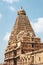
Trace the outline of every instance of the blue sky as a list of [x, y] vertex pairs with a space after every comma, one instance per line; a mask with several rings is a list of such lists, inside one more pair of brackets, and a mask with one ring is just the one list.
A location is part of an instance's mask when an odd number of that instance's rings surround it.
[[43, 41], [43, 0], [0, 0], [0, 63], [4, 62], [4, 55], [5, 49], [8, 43], [7, 44], [9, 37], [9, 36], [14, 24], [17, 16], [17, 12], [20, 8], [22, 6], [24, 10], [25, 10], [28, 17], [30, 21], [35, 32], [37, 37], [41, 38], [41, 41]]

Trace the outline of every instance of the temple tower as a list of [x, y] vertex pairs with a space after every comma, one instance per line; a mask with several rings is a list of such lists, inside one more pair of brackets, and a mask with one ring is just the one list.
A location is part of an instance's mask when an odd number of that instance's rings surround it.
[[18, 64], [18, 59], [19, 59], [21, 54], [23, 54], [34, 51], [40, 48], [39, 44], [40, 40], [40, 38], [36, 38], [35, 34], [29, 20], [27, 16], [25, 11], [22, 9], [20, 9], [17, 13], [18, 15], [16, 19], [15, 23], [13, 27], [13, 29], [11, 33], [11, 35], [8, 42], [8, 45], [5, 51], [5, 63], [8, 65], [18, 65], [19, 63]]

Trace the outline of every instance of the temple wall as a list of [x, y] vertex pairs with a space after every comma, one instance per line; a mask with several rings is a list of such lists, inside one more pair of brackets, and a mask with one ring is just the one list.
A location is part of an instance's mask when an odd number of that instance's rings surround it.
[[43, 63], [43, 52], [38, 53], [34, 54], [34, 62], [35, 64], [39, 64]]
[[14, 60], [10, 60], [10, 65], [14, 65]]
[[20, 62], [21, 59], [22, 62], [21, 63], [22, 65], [25, 64], [23, 65], [35, 64], [40, 65], [38, 64], [42, 65], [43, 63], [43, 52], [39, 52], [32, 54], [33, 53], [28, 54], [30, 53], [23, 55], [22, 54], [18, 62]]

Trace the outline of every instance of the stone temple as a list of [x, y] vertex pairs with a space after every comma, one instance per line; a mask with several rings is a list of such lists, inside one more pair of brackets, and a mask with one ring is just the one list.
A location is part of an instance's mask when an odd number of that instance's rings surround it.
[[33, 64], [38, 65], [43, 65], [43, 44], [40, 39], [41, 38], [37, 38], [32, 27], [28, 18], [24, 9], [20, 9], [17, 13], [18, 15], [16, 19], [15, 23], [12, 30], [8, 43], [8, 45], [5, 51], [5, 55], [4, 64], [7, 65], [35, 65]]

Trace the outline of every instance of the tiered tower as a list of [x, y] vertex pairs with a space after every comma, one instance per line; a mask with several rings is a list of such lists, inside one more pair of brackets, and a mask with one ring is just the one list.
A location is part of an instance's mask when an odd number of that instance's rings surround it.
[[8, 65], [20, 65], [18, 63], [18, 59], [19, 59], [21, 54], [26, 54], [24, 53], [32, 52], [41, 48], [41, 44], [39, 44], [40, 42], [40, 38], [38, 38], [36, 37], [31, 25], [29, 20], [27, 16], [26, 17], [26, 12], [22, 9], [21, 8], [18, 12], [18, 15], [15, 22], [13, 29], [11, 33], [11, 35], [8, 42], [8, 45], [5, 51], [5, 63]]

